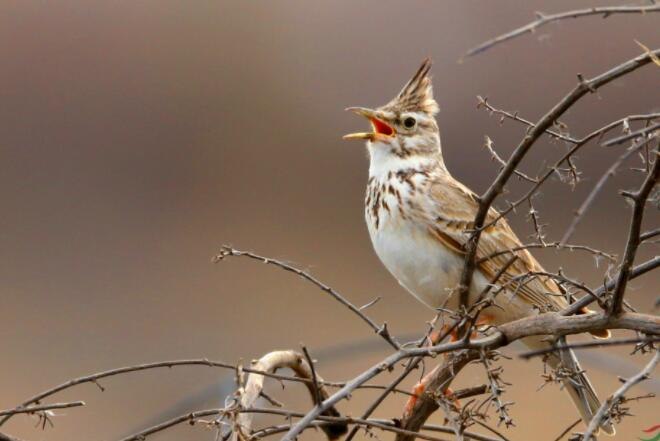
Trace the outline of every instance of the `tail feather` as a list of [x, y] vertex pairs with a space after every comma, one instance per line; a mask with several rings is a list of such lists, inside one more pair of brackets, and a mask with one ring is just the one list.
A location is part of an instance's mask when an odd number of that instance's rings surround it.
[[[548, 363], [554, 368], [561, 366], [575, 373], [563, 380], [563, 384], [577, 409], [583, 421], [588, 425], [591, 420], [601, 406], [600, 402], [591, 383], [581, 368], [574, 352], [569, 349], [561, 351], [559, 355], [553, 355], [548, 359]], [[600, 427], [605, 433], [611, 436], [615, 435], [615, 429], [611, 421], [607, 420], [602, 423]]]

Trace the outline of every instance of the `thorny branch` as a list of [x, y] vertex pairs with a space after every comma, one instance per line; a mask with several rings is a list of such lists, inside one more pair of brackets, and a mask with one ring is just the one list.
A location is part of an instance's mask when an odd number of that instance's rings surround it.
[[599, 425], [607, 419], [613, 419], [612, 411], [623, 400], [624, 396], [630, 388], [642, 381], [647, 379], [650, 374], [655, 368], [660, 358], [660, 349], [657, 349], [651, 361], [637, 374], [629, 379], [610, 397], [604, 401], [592, 419], [587, 429], [582, 437], [582, 441], [590, 441], [595, 439], [593, 435]]
[[546, 15], [539, 12], [536, 13], [537, 17], [536, 20], [521, 27], [491, 39], [467, 51], [464, 57], [469, 57], [485, 51], [499, 44], [527, 33], [532, 33], [542, 26], [550, 23], [572, 18], [577, 18], [596, 15], [600, 15], [604, 18], [617, 14], [642, 14], [654, 12], [660, 12], [660, 5], [651, 5], [647, 6], [626, 6], [596, 7], [585, 9], [569, 11], [550, 15]]
[[5, 416], [19, 414], [31, 414], [41, 412], [54, 410], [59, 409], [63, 409], [83, 406], [86, 404], [82, 401], [75, 401], [73, 402], [59, 403], [55, 403], [47, 405], [43, 405], [29, 406], [21, 408], [17, 408], [6, 410], [0, 411], [0, 416]]
[[609, 310], [610, 314], [619, 314], [622, 310], [623, 298], [640, 241], [641, 227], [646, 203], [651, 192], [656, 185], [660, 176], [660, 165], [659, 150], [655, 148], [655, 157], [651, 172], [647, 176], [641, 188], [636, 193], [621, 193], [632, 201], [633, 205], [633, 213], [630, 225], [629, 233], [624, 255], [613, 292], [611, 305]]
[[660, 48], [650, 53], [644, 54], [617, 66], [602, 74], [586, 81], [580, 75], [578, 84], [534, 125], [516, 148], [492, 184], [479, 199], [479, 207], [473, 223], [474, 229], [466, 245], [465, 250], [464, 267], [458, 289], [461, 306], [465, 308], [473, 275], [476, 267], [475, 260], [478, 244], [485, 219], [496, 197], [502, 193], [506, 184], [524, 157], [541, 135], [568, 109], [587, 93], [594, 92], [606, 84], [651, 62], [652, 56], [660, 54]]
[[261, 256], [250, 252], [238, 250], [225, 245], [221, 249], [220, 253], [214, 257], [213, 262], [217, 263], [228, 257], [240, 257], [242, 256], [276, 266], [286, 271], [291, 272], [310, 282], [325, 292], [329, 294], [361, 318], [365, 322], [379, 335], [389, 343], [393, 348], [398, 349], [399, 345], [392, 337], [389, 332], [386, 323], [379, 327], [375, 322], [362, 312], [361, 308], [356, 306], [339, 293], [336, 290], [320, 281], [308, 273], [298, 268], [278, 260]]
[[[297, 275], [331, 296], [354, 313], [395, 350], [386, 357], [347, 382], [328, 382], [321, 378], [308, 351], [272, 351], [248, 367], [203, 359], [179, 360], [124, 367], [73, 379], [32, 397], [13, 409], [0, 411], [0, 426], [15, 414], [45, 414], [54, 409], [82, 406], [83, 402], [40, 404], [44, 399], [79, 384], [93, 383], [104, 391], [98, 380], [116, 375], [155, 368], [194, 365], [230, 369], [238, 373], [239, 387], [224, 408], [196, 411], [160, 423], [127, 437], [122, 441], [137, 441], [182, 423], [199, 424], [230, 430], [223, 434], [223, 440], [250, 441], [285, 432], [283, 440], [292, 441], [309, 428], [319, 428], [331, 439], [336, 439], [352, 426], [348, 441], [360, 430], [375, 438], [374, 429], [394, 433], [397, 441], [420, 439], [440, 441], [433, 433], [452, 435], [458, 440], [468, 439], [492, 441], [496, 438], [465, 430], [477, 424], [503, 440], [508, 438], [484, 422], [491, 406], [507, 428], [513, 422], [507, 410], [511, 404], [501, 398], [506, 385], [501, 378], [501, 368], [493, 365], [498, 349], [520, 339], [532, 336], [562, 336], [606, 329], [625, 329], [637, 332], [637, 338], [569, 344], [521, 354], [527, 358], [566, 348], [585, 348], [636, 343], [635, 350], [646, 351], [660, 340], [660, 320], [658, 316], [623, 311], [627, 282], [660, 266], [659, 255], [634, 267], [637, 250], [641, 243], [660, 235], [658, 227], [642, 233], [644, 210], [656, 187], [660, 172], [658, 148], [649, 151], [648, 145], [658, 138], [658, 113], [630, 115], [608, 124], [580, 138], [570, 135], [559, 118], [585, 95], [651, 62], [658, 63], [659, 49], [645, 53], [591, 79], [578, 75], [578, 84], [537, 122], [530, 121], [513, 112], [498, 109], [479, 96], [479, 106], [504, 119], [510, 119], [526, 126], [526, 134], [507, 160], [499, 156], [488, 136], [485, 146], [501, 167], [495, 180], [478, 199], [479, 207], [467, 245], [460, 285], [457, 290], [463, 305], [452, 325], [433, 335], [435, 320], [425, 338], [402, 346], [390, 334], [386, 325], [380, 326], [363, 312], [374, 302], [359, 308], [342, 295], [307, 272], [281, 261], [225, 246], [215, 258], [214, 263], [229, 257], [245, 257], [274, 266]], [[585, 245], [567, 245], [567, 240], [610, 174], [614, 173], [626, 160], [643, 149], [645, 179], [638, 191], [621, 193], [632, 202], [632, 213], [626, 246], [620, 266], [614, 276], [606, 278], [601, 287], [593, 288], [560, 272], [533, 271], [501, 284], [498, 279], [517, 258], [516, 252], [529, 249], [581, 250], [612, 261], [616, 257]], [[624, 128], [624, 135], [612, 138], [602, 145], [618, 145], [628, 141], [633, 143], [610, 168], [593, 189], [561, 241], [546, 242], [531, 199], [554, 173], [574, 184], [580, 176], [572, 156], [585, 145], [620, 126]], [[477, 304], [467, 308], [467, 297], [476, 266], [483, 261], [475, 258], [481, 232], [525, 202], [529, 203], [538, 242], [496, 252], [484, 259], [513, 255], [480, 296]], [[486, 329], [477, 328], [479, 314], [499, 292], [538, 277], [552, 279], [565, 289], [568, 300], [581, 291], [585, 293], [561, 312], [547, 312]], [[444, 362], [424, 377], [425, 389], [401, 420], [371, 419], [371, 414], [393, 391], [407, 394], [396, 387], [428, 358], [435, 358], [445, 353]], [[660, 12], [660, 5], [592, 8], [539, 17], [534, 22], [488, 41], [468, 52], [468, 57], [554, 21], [585, 16]], [[307, 414], [285, 409], [273, 398], [266, 399], [276, 408], [255, 407], [259, 397], [267, 397], [263, 389], [265, 378], [304, 383], [315, 405]], [[543, 134], [572, 145], [567, 152], [540, 176], [528, 175], [518, 170], [519, 164]], [[602, 405], [583, 434], [583, 440], [589, 441], [603, 421], [617, 419], [626, 413], [621, 407], [630, 388], [650, 375], [658, 361], [660, 350], [656, 350], [652, 360], [641, 372], [628, 380]], [[532, 184], [528, 192], [485, 225], [486, 218], [492, 205], [514, 175]], [[334, 405], [349, 398], [356, 390], [366, 388], [383, 390], [359, 418], [341, 415]], [[474, 361], [480, 361], [484, 366], [487, 383], [452, 393], [448, 386], [463, 368]], [[284, 417], [288, 423], [253, 429], [253, 417], [256, 413]], [[370, 380], [403, 364], [403, 371], [387, 386], [368, 384]], [[448, 426], [425, 425], [427, 420], [439, 407], [445, 410]], [[602, 312], [573, 315], [594, 302], [601, 305]], [[646, 121], [647, 126], [634, 131], [630, 129], [630, 121]], [[443, 339], [457, 330], [462, 331], [462, 338], [447, 342]], [[452, 400], [483, 396], [475, 398], [459, 409]], [[294, 377], [275, 373], [280, 368], [292, 368]], [[570, 432], [578, 422], [566, 429], [558, 439]], [[15, 439], [0, 433], [0, 441]], [[328, 392], [330, 387], [340, 388], [335, 393]]]

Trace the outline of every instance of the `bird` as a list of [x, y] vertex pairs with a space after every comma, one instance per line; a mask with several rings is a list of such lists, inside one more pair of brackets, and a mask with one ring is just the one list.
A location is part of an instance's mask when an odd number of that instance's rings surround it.
[[[405, 289], [424, 304], [437, 311], [459, 311], [460, 301], [457, 291], [463, 270], [467, 244], [479, 205], [478, 196], [451, 175], [444, 161], [436, 115], [440, 109], [434, 97], [430, 72], [432, 61], [428, 57], [395, 97], [386, 104], [377, 108], [353, 107], [346, 109], [368, 119], [372, 131], [346, 134], [344, 140], [365, 140], [369, 158], [369, 170], [364, 209], [366, 223], [373, 247], [381, 262]], [[544, 273], [543, 268], [515, 234], [505, 218], [495, 208], [490, 208], [478, 245], [476, 256], [477, 266], [467, 295], [467, 306], [474, 305], [489, 285], [498, 276], [497, 286], [504, 287], [495, 298], [493, 305], [484, 309], [480, 316], [481, 323], [494, 326], [545, 312], [560, 311], [569, 305], [560, 286], [550, 277], [528, 277], [521, 283], [521, 275]], [[592, 385], [579, 364], [573, 351], [566, 349], [558, 353], [551, 353], [546, 362], [555, 369], [565, 367], [573, 372], [561, 381], [583, 421], [588, 424], [601, 405]], [[522, 342], [531, 349], [550, 348], [547, 336], [526, 337]], [[605, 433], [612, 435], [616, 432], [611, 422], [607, 421], [600, 426]], [[593, 331], [595, 338], [609, 338], [609, 331]], [[586, 307], [581, 313], [591, 313]]]

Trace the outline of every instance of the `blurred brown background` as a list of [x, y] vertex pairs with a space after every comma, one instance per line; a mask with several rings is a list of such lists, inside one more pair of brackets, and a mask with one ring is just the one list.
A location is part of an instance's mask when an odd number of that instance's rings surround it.
[[[237, 259], [214, 265], [209, 261], [223, 243], [277, 257], [308, 269], [359, 305], [381, 295], [384, 299], [368, 311], [378, 322], [387, 321], [394, 335], [422, 333], [433, 314], [404, 292], [386, 272], [373, 254], [361, 213], [368, 164], [362, 145], [341, 142], [341, 134], [363, 128], [364, 122], [342, 110], [349, 105], [376, 106], [391, 99], [427, 54], [435, 59], [433, 71], [445, 157], [451, 172], [477, 191], [483, 191], [498, 169], [481, 146], [486, 133], [505, 156], [522, 136], [522, 128], [476, 109], [476, 95], [486, 95], [494, 105], [537, 118], [575, 84], [578, 71], [590, 77], [641, 53], [633, 38], [657, 48], [659, 15], [582, 19], [549, 26], [460, 64], [456, 61], [469, 47], [533, 19], [534, 10], [549, 12], [618, 2], [566, 1], [361, 1], [314, 2], [304, 1], [18, 1], [0, 3], [0, 195], [3, 207], [0, 219], [0, 354], [0, 409], [10, 408], [34, 393], [76, 376], [130, 364], [188, 357], [205, 357], [233, 362], [255, 358], [271, 349], [308, 345], [326, 379], [348, 379], [386, 355], [387, 347], [343, 307], [318, 290], [279, 270]], [[49, 402], [84, 399], [87, 407], [58, 412], [54, 427], [41, 432], [30, 417], [16, 417], [2, 429], [30, 440], [115, 439], [165, 417], [198, 408], [218, 406], [231, 387], [232, 372], [197, 367], [137, 373], [103, 381], [105, 393], [89, 384], [56, 396]], [[539, 392], [541, 364], [513, 359], [504, 377], [515, 383], [506, 396], [515, 401], [513, 439], [552, 439], [577, 417], [568, 399], [552, 385]], [[577, 136], [627, 114], [658, 111], [658, 68], [647, 67], [586, 98], [563, 119]], [[574, 191], [557, 181], [549, 184], [536, 204], [551, 240], [559, 238], [592, 185], [622, 149], [590, 146], [579, 157], [584, 180]], [[640, 176], [623, 172], [609, 184], [572, 240], [621, 254], [629, 210], [615, 189], [635, 187]], [[645, 359], [620, 349], [603, 359], [597, 351], [582, 351], [582, 359], [602, 397], [617, 387], [616, 375], [626, 375]], [[587, 254], [537, 253], [543, 263], [595, 285], [604, 273]], [[621, 425], [617, 439], [633, 439], [658, 420], [658, 401], [634, 404], [633, 416]], [[642, 311], [651, 311], [660, 278], [651, 274], [632, 283], [629, 300]], [[566, 146], [544, 139], [523, 166], [532, 174], [562, 153]], [[213, 433], [184, 425], [153, 439], [213, 439]], [[355, 415], [373, 395], [360, 392], [339, 408]], [[309, 404], [301, 389], [292, 388], [283, 395], [300, 411]], [[383, 417], [398, 416], [404, 398], [397, 397], [376, 414]], [[523, 209], [512, 221], [522, 238], [532, 231]], [[476, 371], [465, 374], [460, 384], [482, 382]], [[658, 252], [648, 244], [641, 250], [639, 261]], [[657, 380], [637, 391], [660, 391]], [[657, 211], [650, 210], [646, 223], [658, 222]], [[511, 192], [519, 193], [525, 186], [515, 182]]]

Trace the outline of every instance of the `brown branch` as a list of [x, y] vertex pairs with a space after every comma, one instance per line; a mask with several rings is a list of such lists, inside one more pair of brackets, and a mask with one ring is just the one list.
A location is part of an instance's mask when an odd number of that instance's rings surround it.
[[627, 141], [638, 137], [644, 135], [646, 135], [655, 130], [660, 128], [660, 123], [655, 123], [655, 124], [621, 136], [614, 138], [608, 140], [602, 144], [605, 147], [623, 143]]
[[353, 304], [333, 288], [325, 284], [308, 273], [302, 270], [278, 260], [258, 255], [250, 252], [238, 250], [225, 245], [221, 247], [220, 253], [214, 257], [213, 262], [217, 263], [228, 257], [245, 257], [278, 267], [286, 271], [291, 272], [310, 282], [334, 298], [349, 309], [370, 326], [373, 330], [390, 344], [394, 349], [399, 349], [399, 345], [392, 337], [389, 333], [386, 322], [382, 327], [378, 325], [361, 311], [361, 309]]
[[660, 235], [660, 228], [656, 228], [656, 229], [645, 232], [641, 234], [640, 235], [640, 242], [643, 242], [656, 236]]
[[[233, 365], [221, 362], [210, 361], [206, 359], [193, 359], [189, 360], [181, 360], [152, 363], [131, 366], [114, 369], [93, 374], [73, 379], [40, 393], [28, 399], [15, 409], [17, 410], [34, 403], [38, 403], [45, 398], [68, 388], [85, 383], [95, 383], [103, 392], [103, 388], [98, 384], [98, 380], [109, 377], [126, 373], [158, 368], [196, 365], [236, 369]], [[9, 414], [0, 419], [0, 425], [4, 424], [13, 415]]]
[[613, 262], [616, 260], [614, 255], [586, 246], [582, 245], [563, 244], [558, 241], [554, 242], [532, 243], [519, 246], [496, 252], [477, 260], [477, 264], [480, 264], [486, 261], [502, 255], [510, 254], [514, 254], [515, 252], [527, 249], [551, 249], [575, 251], [584, 251], [592, 254], [596, 256], [602, 257]]
[[464, 57], [469, 57], [485, 51], [499, 44], [527, 33], [533, 33], [540, 27], [553, 22], [571, 18], [576, 18], [595, 15], [602, 15], [604, 19], [613, 14], [641, 14], [660, 11], [660, 5], [651, 5], [647, 6], [624, 6], [598, 7], [569, 11], [550, 15], [546, 15], [536, 12], [537, 18], [538, 19], [521, 27], [491, 39], [467, 51]]
[[[374, 419], [367, 420], [363, 419], [348, 417], [320, 416], [306, 427], [325, 427], [324, 422], [357, 425], [365, 427], [371, 427], [390, 432], [409, 435], [413, 437], [430, 441], [444, 441], [438, 438], [422, 433], [411, 432], [396, 426], [394, 422], [386, 420]], [[203, 417], [223, 415], [234, 411], [226, 408], [215, 408], [187, 413], [163, 422], [122, 439], [121, 441], [142, 441], [151, 435], [158, 433], [182, 423], [196, 424]], [[260, 408], [251, 408], [237, 411], [243, 413], [277, 415], [283, 416], [288, 419], [304, 417], [303, 413], [280, 409]], [[452, 433], [449, 427], [429, 425], [422, 427], [423, 430], [434, 431], [444, 433]], [[497, 441], [492, 438], [480, 434], [465, 432], [466, 437], [479, 441]], [[291, 427], [287, 424], [284, 429], [269, 430], [273, 428], [263, 429], [255, 433], [261, 433], [269, 429], [268, 435], [285, 431]]]
[[[630, 279], [638, 277], [660, 266], [660, 256], [657, 256], [637, 266], [632, 269], [630, 275]], [[597, 300], [592, 296], [584, 296], [559, 313], [561, 315], [571, 315], [576, 313]], [[613, 289], [616, 283], [615, 281], [608, 281], [605, 285], [594, 291], [594, 293], [600, 300], [605, 300], [604, 295], [608, 293], [612, 289]]]
[[479, 199], [479, 207], [473, 223], [474, 230], [467, 242], [465, 249], [464, 267], [458, 289], [460, 304], [465, 308], [472, 279], [476, 267], [475, 259], [481, 232], [488, 213], [493, 202], [503, 191], [504, 187], [524, 157], [538, 139], [561, 115], [586, 94], [597, 90], [608, 83], [645, 65], [652, 61], [652, 56], [660, 53], [660, 48], [652, 52], [646, 53], [615, 67], [606, 72], [588, 80], [579, 75], [579, 83], [560, 101], [537, 122], [516, 148], [507, 162], [506, 166], [500, 172], [492, 184]]
[[591, 191], [587, 197], [575, 213], [573, 220], [562, 238], [560, 242], [564, 244], [570, 239], [578, 225], [593, 202], [597, 194], [603, 189], [605, 184], [610, 177], [614, 176], [619, 167], [631, 156], [654, 139], [658, 139], [659, 135], [641, 141], [632, 146], [623, 153], [608, 169], [601, 177]]
[[[24, 413], [23, 410], [29, 405], [33, 403], [37, 403], [50, 396], [75, 386], [87, 383], [93, 383], [100, 387], [98, 380], [109, 377], [128, 373], [159, 368], [168, 368], [184, 366], [204, 366], [227, 369], [236, 371], [237, 367], [236, 365], [218, 361], [211, 361], [207, 359], [189, 359], [185, 360], [180, 360], [166, 361], [122, 367], [85, 376], [73, 379], [38, 394], [28, 399], [14, 409], [4, 411], [0, 415], [4, 418], [0, 421], [0, 425], [17, 413]], [[249, 368], [243, 366], [242, 370], [247, 373], [258, 374], [263, 376], [279, 380], [297, 382], [312, 384], [312, 379], [276, 374]], [[336, 382], [322, 381], [320, 384], [331, 387], [344, 387], [346, 382]], [[386, 389], [386, 386], [365, 384], [360, 388], [371, 389]], [[391, 389], [395, 392], [409, 395], [409, 392], [398, 389]]]
[[[499, 155], [494, 149], [492, 139], [486, 135], [484, 142], [484, 146], [489, 152], [491, 156], [491, 159], [499, 163], [502, 167], [506, 166], [506, 163]], [[515, 173], [518, 177], [522, 179], [535, 184], [537, 180], [531, 177], [520, 171], [516, 170]]]
[[641, 226], [647, 199], [660, 178], [660, 163], [659, 150], [655, 149], [655, 161], [651, 170], [644, 182], [638, 191], [627, 195], [633, 201], [633, 212], [630, 224], [627, 242], [622, 262], [615, 285], [609, 312], [614, 315], [621, 313], [622, 309], [624, 295], [636, 254], [640, 242]]
[[582, 419], [578, 419], [566, 428], [559, 436], [554, 439], [554, 441], [559, 441], [574, 428], [580, 423], [582, 422]]
[[76, 402], [56, 403], [46, 405], [30, 406], [21, 408], [17, 408], [5, 410], [0, 411], [0, 416], [5, 416], [17, 414], [22, 413], [28, 413], [28, 414], [50, 410], [71, 408], [74, 407], [84, 406], [86, 404], [82, 401], [74, 401]]
[[484, 229], [496, 224], [499, 220], [507, 215], [524, 202], [529, 200], [548, 179], [559, 170], [559, 168], [564, 162], [568, 162], [573, 155], [593, 139], [601, 136], [621, 124], [627, 124], [627, 121], [634, 119], [646, 119], [658, 117], [660, 114], [651, 114], [647, 115], [631, 115], [612, 122], [590, 133], [582, 138], [553, 165], [542, 177], [537, 179], [537, 183], [533, 185], [526, 194], [514, 202], [509, 204], [507, 208], [499, 213], [492, 221], [483, 226]]
[[7, 434], [0, 432], [0, 441], [23, 441], [23, 440]]
[[[454, 353], [440, 366], [434, 372], [432, 376], [426, 384], [424, 391], [418, 398], [411, 412], [403, 417], [401, 421], [401, 427], [412, 432], [418, 432], [427, 420], [435, 411], [439, 409], [438, 396], [446, 394], [451, 382], [459, 371], [469, 363], [479, 358], [479, 351], [462, 351]], [[402, 434], [398, 434], [395, 439], [397, 441], [412, 441], [414, 437]]]
[[[323, 381], [317, 374], [313, 367], [312, 362], [306, 360], [304, 355], [292, 350], [272, 351], [253, 363], [253, 368], [261, 372], [273, 373], [282, 368], [289, 368], [299, 377], [312, 380], [313, 384], [305, 383], [315, 405], [319, 405], [329, 395], [326, 389], [318, 383]], [[244, 387], [239, 388], [238, 395], [240, 409], [251, 409], [263, 391], [264, 376], [259, 374], [250, 374], [247, 378]], [[240, 412], [235, 422], [232, 440], [244, 440], [251, 431], [253, 414], [248, 412]], [[322, 429], [329, 440], [335, 440], [347, 432], [347, 425], [340, 423], [324, 426]], [[322, 412], [322, 416], [340, 417], [339, 412], [332, 406]]]
[[544, 355], [551, 352], [568, 349], [581, 349], [598, 347], [634, 344], [643, 344], [660, 342], [660, 336], [646, 336], [648, 337], [611, 340], [601, 340], [588, 342], [584, 342], [561, 345], [561, 347], [555, 346], [548, 348], [524, 352], [518, 355], [520, 358], [527, 359], [537, 356]]
[[306, 347], [303, 344], [302, 348], [303, 352], [311, 373], [312, 387], [310, 391], [313, 395], [314, 403], [317, 405], [323, 401], [323, 398], [327, 398], [327, 391], [323, 394], [322, 394], [315, 368], [313, 359], [311, 357]]
[[660, 349], [658, 349], [649, 363], [637, 374], [627, 380], [612, 396], [605, 400], [591, 420], [587, 428], [582, 437], [583, 441], [595, 440], [594, 433], [599, 426], [610, 417], [610, 413], [613, 407], [619, 403], [630, 388], [642, 381], [648, 379], [650, 374], [654, 369], [660, 359]]
[[[499, 115], [503, 118], [499, 121], [502, 122], [504, 118], [507, 118], [519, 122], [530, 128], [535, 127], [534, 123], [524, 118], [519, 116], [518, 112], [511, 113], [511, 112], [496, 108], [489, 103], [487, 97], [476, 96], [479, 102], [477, 106], [478, 109], [483, 107], [493, 114]], [[579, 143], [580, 141], [570, 136], [547, 128], [544, 132], [555, 138], [575, 144]]]
[[492, 334], [477, 340], [464, 340], [436, 345], [431, 347], [423, 348], [401, 349], [357, 376], [344, 387], [332, 395], [320, 405], [311, 410], [297, 423], [292, 427], [282, 439], [284, 441], [292, 441], [313, 421], [324, 411], [349, 396], [353, 390], [379, 374], [390, 369], [397, 363], [406, 358], [426, 355], [430, 356], [465, 349], [489, 350], [498, 348], [525, 337], [537, 335], [566, 335], [606, 329], [627, 329], [639, 331], [648, 334], [660, 334], [660, 317], [635, 313], [624, 313], [614, 316], [598, 313], [575, 316], [563, 316], [558, 313], [545, 313], [506, 323], [494, 329], [498, 330]]

